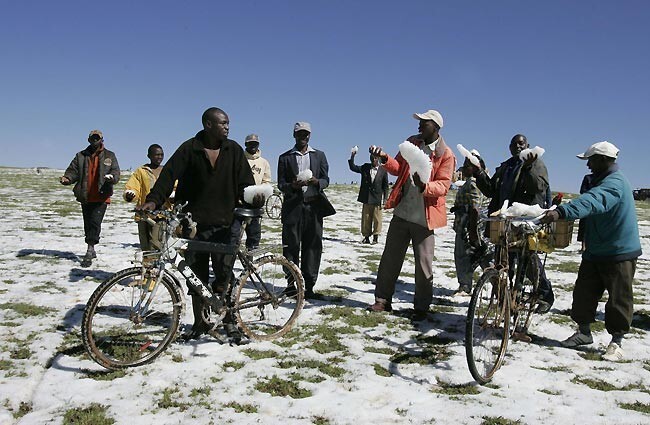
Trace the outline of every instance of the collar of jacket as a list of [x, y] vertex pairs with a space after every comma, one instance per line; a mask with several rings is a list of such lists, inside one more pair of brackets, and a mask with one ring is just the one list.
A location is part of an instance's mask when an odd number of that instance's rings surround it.
[[613, 163], [609, 168], [601, 173], [595, 174], [593, 174], [593, 178], [591, 180], [589, 185], [589, 189], [590, 189], [596, 186], [604, 179], [608, 176], [619, 170], [619, 167], [617, 163]]
[[[194, 142], [192, 145], [193, 150], [202, 152], [205, 148], [204, 140], [206, 138], [204, 129], [195, 134]], [[230, 139], [227, 139], [223, 141], [220, 149], [223, 151], [229, 149], [232, 144], [237, 143]]]
[[245, 154], [247, 160], [253, 160], [257, 159], [261, 157], [261, 150], [258, 149], [256, 153], [254, 154], [250, 154], [248, 151], [244, 150]]
[[[437, 157], [441, 157], [444, 153], [447, 147], [442, 135], [439, 135], [439, 137], [434, 150], [434, 155]], [[413, 143], [417, 146], [420, 147], [424, 142], [425, 141], [416, 137], [418, 136], [412, 136], [407, 140]]]
[[104, 145], [102, 141], [95, 150], [93, 150], [91, 145], [90, 145], [83, 150], [82, 153], [87, 156], [91, 156], [94, 154], [98, 154], [104, 150]]

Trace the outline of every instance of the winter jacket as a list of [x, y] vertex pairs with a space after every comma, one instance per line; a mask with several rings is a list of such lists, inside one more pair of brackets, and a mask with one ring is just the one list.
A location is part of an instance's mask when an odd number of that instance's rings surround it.
[[130, 190], [135, 192], [135, 197], [132, 201], [139, 205], [145, 202], [147, 196], [157, 179], [151, 169], [148, 165], [143, 165], [135, 170], [131, 175], [125, 185], [124, 199], [126, 200], [126, 191]]
[[388, 189], [389, 187], [387, 173], [384, 167], [379, 166], [374, 180], [372, 180], [371, 171], [372, 167], [372, 163], [365, 163], [360, 166], [355, 165], [353, 157], [348, 160], [349, 167], [351, 171], [361, 174], [361, 182], [357, 201], [365, 204], [378, 206], [383, 204], [384, 199], [388, 198]]
[[233, 220], [233, 211], [238, 201], [243, 199], [243, 192], [245, 187], [255, 184], [254, 179], [243, 150], [235, 141], [228, 139], [222, 143], [217, 161], [213, 167], [204, 149], [204, 131], [202, 130], [194, 137], [186, 141], [178, 148], [165, 165], [158, 179], [146, 198], [146, 202], [153, 202], [160, 208], [173, 190], [174, 182], [178, 180], [175, 199], [176, 203], [188, 203], [185, 210], [191, 213], [194, 221], [203, 226], [230, 226]]
[[[549, 182], [547, 169], [543, 161], [539, 158], [533, 162], [531, 166], [526, 168], [522, 167], [523, 162], [517, 157], [511, 157], [500, 165], [496, 170], [494, 175], [490, 178], [485, 171], [480, 172], [476, 177], [476, 182], [478, 187], [485, 196], [492, 198], [488, 207], [489, 213], [499, 210], [502, 206], [503, 202], [508, 199], [510, 203], [516, 202], [528, 205], [538, 205], [542, 207], [546, 207], [548, 194]], [[506, 188], [509, 193], [508, 197], [502, 197], [502, 185], [508, 183], [504, 183], [504, 178], [505, 170], [511, 167], [515, 167], [516, 172], [509, 188]]]
[[256, 153], [251, 155], [249, 152], [245, 151], [244, 152], [250, 166], [256, 185], [267, 183], [271, 183], [271, 170], [269, 162], [265, 159], [261, 157], [261, 152], [259, 149]]
[[[450, 148], [445, 143], [441, 135], [430, 157], [432, 164], [431, 174], [423, 192], [426, 219], [429, 230], [445, 226], [447, 222], [446, 205], [445, 199], [450, 187], [452, 174], [456, 168], [456, 160]], [[383, 165], [387, 172], [398, 177], [385, 205], [386, 209], [394, 208], [400, 202], [402, 195], [402, 188], [409, 178], [409, 165], [399, 153], [395, 158], [389, 156]], [[408, 141], [419, 147], [422, 145], [423, 141], [415, 136], [411, 136]]]
[[580, 219], [585, 222], [585, 241], [586, 249], [583, 255], [584, 259], [592, 261], [622, 261], [634, 259], [641, 255], [641, 249], [635, 205], [630, 184], [621, 172], [617, 170], [609, 173], [604, 176], [599, 176], [601, 180], [596, 177], [592, 183], [593, 187], [578, 197], [557, 207], [560, 217], [571, 220]]
[[[71, 182], [68, 184], [74, 184], [73, 191], [77, 201], [83, 204], [88, 202], [88, 173], [90, 158], [95, 151], [90, 145], [87, 148], [77, 153], [64, 173], [64, 176]], [[120, 175], [120, 171], [118, 162], [115, 153], [102, 147], [98, 153], [99, 160], [98, 181], [98, 190], [100, 194], [105, 195], [108, 200], [113, 193], [113, 185], [118, 182]], [[112, 182], [104, 177], [109, 174], [113, 175]]]

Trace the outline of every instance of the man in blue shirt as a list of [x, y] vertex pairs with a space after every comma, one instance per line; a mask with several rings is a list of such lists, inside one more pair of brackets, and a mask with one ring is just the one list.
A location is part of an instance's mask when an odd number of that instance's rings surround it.
[[629, 331], [633, 314], [633, 291], [632, 284], [636, 268], [637, 259], [641, 254], [641, 250], [635, 206], [631, 186], [616, 164], [619, 148], [605, 141], [590, 146], [585, 153], [577, 155], [579, 159], [587, 160], [587, 166], [593, 173], [588, 190], [577, 198], [546, 213], [542, 221], [548, 223], [560, 219], [584, 221], [584, 237], [585, 247], [574, 288], [571, 317], [578, 324], [579, 330], [561, 343], [565, 347], [571, 348], [593, 343], [590, 326], [595, 320], [597, 305], [604, 291], [608, 291], [608, 300], [605, 306], [605, 323], [607, 331], [612, 335], [612, 339], [603, 356], [604, 360], [617, 361], [623, 359], [622, 336]]

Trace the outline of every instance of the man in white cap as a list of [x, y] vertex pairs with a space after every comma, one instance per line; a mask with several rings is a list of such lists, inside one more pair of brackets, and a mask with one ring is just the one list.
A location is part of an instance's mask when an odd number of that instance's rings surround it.
[[414, 118], [419, 121], [419, 134], [409, 137], [407, 140], [423, 151], [431, 159], [432, 168], [429, 176], [419, 176], [416, 171], [411, 179], [409, 165], [400, 153], [394, 158], [383, 151], [381, 147], [372, 146], [369, 153], [380, 157], [384, 167], [390, 174], [397, 176], [396, 182], [385, 204], [385, 209], [394, 208], [393, 217], [389, 226], [385, 246], [378, 269], [375, 291], [375, 303], [367, 309], [375, 312], [392, 311], [392, 299], [408, 246], [412, 243], [415, 260], [415, 288], [413, 321], [421, 321], [426, 319], [433, 296], [433, 280], [434, 230], [447, 224], [446, 203], [445, 198], [450, 188], [452, 175], [456, 167], [455, 157], [438, 132], [443, 126], [443, 118], [437, 110], [429, 110], [420, 114], [413, 114]]
[[114, 153], [104, 147], [103, 133], [99, 130], [92, 130], [89, 134], [88, 139], [89, 147], [77, 153], [64, 173], [59, 180], [61, 184], [66, 185], [74, 184], [73, 192], [77, 200], [81, 205], [84, 224], [85, 241], [87, 245], [87, 251], [81, 262], [81, 267], [89, 267], [96, 256], [95, 245], [99, 243], [101, 230], [101, 225], [115, 185], [118, 181], [120, 176], [120, 170], [117, 159]]
[[[299, 266], [305, 281], [305, 297], [309, 299], [319, 298], [313, 291], [319, 272], [322, 250], [323, 218], [336, 212], [322, 191], [329, 186], [328, 165], [325, 153], [310, 146], [311, 126], [308, 122], [297, 122], [293, 127], [294, 147], [280, 155], [278, 162], [278, 188], [285, 194], [281, 212], [283, 253], [285, 257]], [[287, 291], [291, 293], [291, 281]]]
[[604, 291], [608, 291], [608, 300], [605, 306], [605, 326], [612, 339], [603, 356], [604, 360], [615, 361], [623, 359], [622, 338], [629, 330], [633, 315], [633, 282], [637, 260], [641, 253], [641, 249], [635, 205], [630, 184], [618, 168], [616, 161], [619, 151], [613, 144], [605, 141], [591, 145], [579, 158], [587, 161], [587, 166], [593, 174], [588, 190], [577, 198], [546, 213], [542, 221], [549, 223], [561, 218], [571, 220], [579, 219], [585, 222], [585, 248], [574, 287], [571, 317], [578, 325], [578, 331], [562, 342], [562, 346], [570, 348], [593, 343], [590, 326], [595, 320], [597, 305]]

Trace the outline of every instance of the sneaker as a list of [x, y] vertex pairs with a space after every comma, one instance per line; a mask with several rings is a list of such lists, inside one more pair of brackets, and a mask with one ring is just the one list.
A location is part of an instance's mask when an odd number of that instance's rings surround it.
[[591, 335], [587, 335], [577, 331], [567, 339], [561, 342], [561, 345], [566, 348], [575, 348], [582, 345], [587, 345], [593, 343], [593, 338]]
[[536, 313], [541, 314], [545, 314], [549, 312], [551, 308], [551, 304], [546, 301], [540, 299], [538, 302], [537, 308], [535, 310]]
[[367, 307], [366, 310], [372, 312], [390, 312], [392, 311], [392, 307], [390, 303], [380, 302], [382, 301], [377, 301], [372, 305]]
[[428, 312], [426, 311], [419, 310], [415, 310], [411, 317], [411, 321], [417, 322], [426, 320], [427, 318]]
[[316, 293], [312, 290], [306, 290], [305, 293], [304, 297], [305, 299], [314, 300], [323, 300], [324, 298], [322, 294]]
[[471, 290], [468, 288], [460, 287], [453, 295], [456, 297], [461, 297], [471, 296]]
[[237, 326], [233, 323], [227, 323], [224, 325], [226, 332], [227, 336], [235, 343], [239, 343], [242, 339], [242, 335], [240, 331]]
[[609, 361], [618, 361], [622, 360], [624, 356], [624, 352], [620, 346], [616, 342], [611, 342], [608, 346], [605, 352], [602, 356], [602, 359]]
[[82, 267], [86, 268], [91, 266], [92, 264], [92, 256], [86, 255], [85, 255], [82, 260], [81, 263], [81, 267]]

